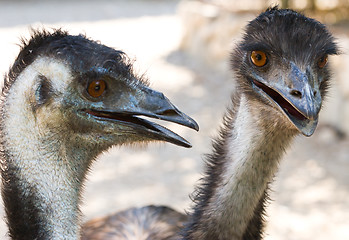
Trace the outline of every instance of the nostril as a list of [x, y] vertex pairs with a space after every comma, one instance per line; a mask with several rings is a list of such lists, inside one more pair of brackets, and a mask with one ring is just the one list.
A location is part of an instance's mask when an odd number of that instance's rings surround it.
[[314, 91], [314, 97], [316, 97], [317, 93], [317, 91]]
[[291, 96], [292, 95], [296, 97], [301, 98], [302, 97], [302, 93], [300, 91], [296, 90], [291, 90], [290, 94], [291, 92]]
[[169, 109], [164, 111], [158, 114], [161, 114], [159, 115], [170, 116], [174, 116], [179, 114], [174, 110], [173, 109]]

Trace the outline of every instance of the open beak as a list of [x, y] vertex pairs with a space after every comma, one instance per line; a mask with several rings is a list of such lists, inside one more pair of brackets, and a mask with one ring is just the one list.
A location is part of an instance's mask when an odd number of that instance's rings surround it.
[[253, 79], [253, 84], [263, 92], [273, 102], [277, 105], [301, 133], [306, 136], [311, 136], [315, 131], [318, 121], [318, 116], [321, 106], [322, 101], [319, 89], [318, 87], [312, 87], [310, 82], [311, 78], [310, 74], [305, 74], [292, 62], [290, 73], [287, 79], [286, 79], [281, 83], [277, 81], [267, 84]]
[[139, 87], [134, 91], [124, 91], [124, 94], [113, 101], [113, 103], [107, 104], [101, 109], [89, 109], [85, 111], [89, 114], [100, 119], [116, 121], [121, 124], [130, 126], [137, 132], [146, 138], [157, 140], [166, 141], [181, 146], [189, 148], [192, 145], [186, 140], [177, 134], [158, 124], [143, 118], [142, 116], [172, 122], [194, 129], [198, 131], [200, 126], [191, 118], [177, 109], [163, 94], [146, 87]]

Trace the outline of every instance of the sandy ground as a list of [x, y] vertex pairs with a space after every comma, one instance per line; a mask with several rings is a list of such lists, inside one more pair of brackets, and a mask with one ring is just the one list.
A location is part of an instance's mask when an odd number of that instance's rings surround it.
[[[182, 110], [197, 120], [201, 128], [199, 133], [171, 124], [167, 126], [186, 138], [193, 144], [193, 148], [186, 149], [168, 144], [157, 144], [140, 149], [134, 147], [116, 148], [101, 156], [94, 166], [86, 184], [82, 211], [86, 220], [133, 206], [142, 206], [148, 204], [156, 204], [169, 205], [180, 211], [188, 209], [191, 203], [188, 196], [199, 178], [202, 170], [202, 155], [210, 152], [210, 138], [214, 136], [233, 86], [229, 73], [218, 73], [196, 62], [178, 49], [181, 36], [181, 22], [176, 13], [177, 1], [118, 1], [79, 2], [52, 1], [42, 2], [36, 1], [0, 2], [0, 72], [5, 73], [18, 52], [19, 36], [28, 36], [28, 29], [30, 25], [37, 27], [62, 27], [73, 34], [84, 33], [89, 37], [108, 45], [126, 51], [132, 58], [136, 58], [136, 68], [141, 73], [146, 72], [152, 83], [152, 87], [163, 92]], [[266, 240], [349, 239], [349, 140], [339, 138], [332, 129], [320, 124], [316, 134], [310, 138], [299, 137], [282, 162], [273, 187], [272, 202], [268, 210], [269, 220]], [[6, 228], [4, 223], [0, 221], [0, 238], [6, 239]]]

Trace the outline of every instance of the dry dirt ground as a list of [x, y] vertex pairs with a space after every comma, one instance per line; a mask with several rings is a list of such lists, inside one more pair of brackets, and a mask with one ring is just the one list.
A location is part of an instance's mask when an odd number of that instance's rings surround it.
[[[180, 211], [188, 209], [191, 203], [188, 196], [199, 179], [203, 164], [202, 156], [210, 151], [210, 139], [215, 134], [232, 88], [232, 80], [229, 73], [219, 73], [201, 65], [184, 53], [178, 50], [182, 29], [181, 21], [176, 14], [177, 1], [73, 1], [55, 1], [24, 1], [0, 2], [0, 72], [5, 73], [18, 52], [19, 36], [28, 36], [28, 26], [43, 27], [62, 27], [73, 34], [84, 33], [89, 37], [110, 46], [124, 50], [132, 57], [136, 59], [136, 68], [141, 73], [146, 72], [152, 83], [152, 87], [163, 92], [182, 110], [197, 120], [201, 128], [199, 133], [174, 125], [167, 125], [172, 129], [185, 137], [193, 144], [193, 148], [186, 149], [168, 144], [153, 144], [146, 148], [129, 147], [113, 149], [102, 155], [94, 165], [86, 185], [82, 210], [85, 220], [120, 210], [132, 206], [141, 206], [149, 204], [168, 205]], [[316, 133], [312, 138], [299, 137], [282, 162], [273, 187], [272, 202], [268, 210], [269, 221], [266, 240], [308, 240], [349, 239], [349, 138], [339, 138], [331, 127], [320, 125]], [[0, 222], [0, 239], [6, 239], [6, 226]]]

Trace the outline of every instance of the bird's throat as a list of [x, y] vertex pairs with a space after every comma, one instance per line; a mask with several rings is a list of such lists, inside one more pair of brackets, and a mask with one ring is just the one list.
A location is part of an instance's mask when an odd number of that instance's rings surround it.
[[3, 182], [3, 197], [7, 214], [7, 219], [10, 231], [9, 234], [15, 239], [77, 239], [79, 234], [80, 218], [79, 206], [80, 198], [82, 176], [78, 179], [73, 177], [72, 169], [66, 163], [71, 160], [60, 158], [51, 153], [50, 155], [44, 153], [37, 149], [37, 154], [36, 158], [30, 158], [18, 155], [18, 152], [6, 151], [6, 155], [11, 156], [11, 158], [6, 159], [6, 170], [2, 172]]
[[[94, 155], [69, 141], [70, 137], [64, 131], [63, 126], [56, 127], [56, 132], [46, 128], [48, 122], [40, 122], [37, 115], [33, 114], [29, 104], [30, 98], [27, 93], [27, 89], [31, 89], [35, 82], [37, 74], [34, 68], [28, 67], [19, 77], [26, 81], [16, 81], [9, 90], [6, 101], [2, 103], [1, 135], [3, 140], [1, 153], [2, 167], [1, 171], [2, 179], [2, 193], [9, 230], [9, 234], [12, 239], [77, 239], [79, 234], [79, 203], [81, 188], [88, 166]], [[52, 118], [57, 117], [54, 111], [48, 115]]]
[[262, 110], [257, 107], [251, 107], [255, 105], [242, 95], [239, 103], [235, 103], [232, 111], [228, 111], [229, 116], [225, 118], [224, 129], [221, 130], [223, 137], [217, 141], [215, 148], [216, 153], [212, 154], [209, 160], [212, 164], [207, 171], [208, 176], [204, 177], [205, 187], [201, 190], [206, 195], [210, 195], [195, 210], [199, 219], [194, 220], [196, 226], [191, 239], [242, 239], [255, 213], [255, 209], [259, 206], [264, 194], [278, 167], [278, 162], [287, 146], [293, 137], [292, 133], [280, 131], [281, 126], [277, 126], [277, 123], [268, 123], [269, 120], [263, 121], [260, 119]]

